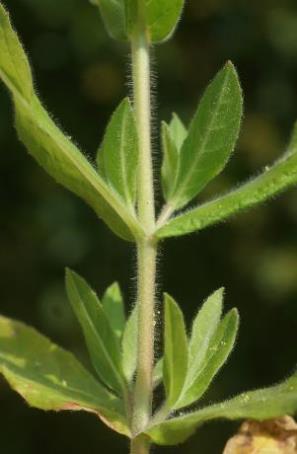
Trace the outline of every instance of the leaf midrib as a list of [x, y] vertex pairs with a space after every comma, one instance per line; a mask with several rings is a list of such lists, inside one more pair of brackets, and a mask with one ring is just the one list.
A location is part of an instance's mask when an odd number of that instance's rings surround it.
[[[200, 148], [200, 153], [196, 154], [196, 156], [188, 174], [185, 178], [183, 183], [179, 187], [175, 194], [172, 198], [172, 202], [175, 206], [179, 203], [179, 199], [182, 195], [193, 175], [195, 171], [197, 164], [201, 158], [205, 153], [205, 149], [207, 145], [210, 135], [213, 129], [213, 125], [215, 122], [219, 111], [221, 107], [222, 99], [226, 89], [226, 86], [229, 80], [229, 73], [230, 72], [226, 73], [220, 95], [218, 100], [217, 107], [213, 115], [203, 141]], [[186, 148], [187, 143], [189, 139], [186, 138], [182, 147], [182, 148]], [[176, 185], [177, 187], [180, 177], [179, 175], [176, 180]], [[178, 172], [179, 174], [181, 166], [181, 163], [180, 161]], [[183, 149], [180, 150], [183, 152]]]

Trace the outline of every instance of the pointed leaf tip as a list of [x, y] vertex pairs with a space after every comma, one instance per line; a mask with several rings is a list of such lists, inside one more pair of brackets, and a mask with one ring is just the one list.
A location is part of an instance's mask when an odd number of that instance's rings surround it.
[[[189, 363], [194, 365], [187, 378], [183, 393], [176, 408], [183, 408], [199, 400], [207, 390], [214, 378], [225, 363], [230, 355], [234, 347], [238, 331], [239, 323], [239, 315], [237, 309], [231, 309], [225, 316], [220, 323], [217, 323], [216, 329], [212, 331], [212, 336], [208, 334], [207, 341], [202, 346], [203, 357], [198, 349], [194, 350], [198, 352], [197, 359], [193, 358]], [[193, 342], [192, 347], [193, 350]]]
[[242, 93], [236, 70], [232, 64], [227, 63], [225, 67], [219, 71], [215, 78], [208, 86], [203, 96], [190, 126], [188, 134], [183, 144], [180, 154], [178, 173], [175, 183], [175, 187], [170, 195], [170, 202], [177, 210], [188, 204], [208, 183], [222, 171], [235, 147], [238, 138], [241, 122], [243, 107]]

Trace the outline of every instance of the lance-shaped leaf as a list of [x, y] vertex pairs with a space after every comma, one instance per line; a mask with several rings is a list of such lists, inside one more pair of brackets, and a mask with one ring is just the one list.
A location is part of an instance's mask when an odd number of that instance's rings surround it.
[[239, 81], [235, 68], [231, 63], [227, 63], [208, 87], [200, 103], [196, 114], [190, 126], [188, 135], [183, 144], [180, 154], [180, 162], [175, 187], [170, 198], [170, 204], [176, 209], [183, 207], [203, 189], [225, 166], [235, 146], [239, 133], [242, 114], [242, 95]]
[[137, 328], [138, 314], [137, 305], [131, 313], [126, 323], [123, 335], [122, 344], [122, 366], [124, 374], [126, 378], [129, 383], [131, 382], [135, 373], [137, 361], [138, 332]]
[[129, 100], [125, 99], [116, 110], [112, 117], [105, 134], [103, 143], [99, 150], [97, 159], [99, 172], [103, 177], [109, 186], [121, 196], [125, 202], [133, 211], [136, 198], [136, 181], [138, 161], [138, 141], [136, 125], [133, 111]]
[[150, 428], [147, 433], [156, 444], [165, 445], [175, 445], [183, 442], [195, 432], [203, 423], [214, 419], [223, 418], [232, 420], [243, 419], [253, 419], [261, 421], [277, 418], [286, 415], [292, 415], [297, 414], [297, 373], [295, 375], [283, 383], [272, 387], [260, 390], [244, 393], [227, 401], [207, 407], [192, 413], [165, 421]]
[[102, 306], [94, 291], [88, 285], [85, 280], [72, 271], [66, 270], [66, 286], [68, 297], [80, 324], [83, 330], [86, 342], [92, 361], [93, 365], [101, 380], [110, 388], [114, 390], [119, 394], [123, 393], [125, 385], [121, 367], [121, 356], [119, 340], [112, 329]]
[[50, 175], [58, 182], [85, 200], [108, 225], [116, 233], [124, 239], [133, 240], [133, 236], [142, 233], [138, 222], [115, 192], [111, 190], [88, 161], [80, 152], [68, 137], [64, 135], [51, 119], [32, 90], [32, 81], [27, 58], [9, 21], [9, 16], [0, 3], [0, 77], [12, 93], [16, 115], [16, 125], [19, 137], [28, 149], [29, 152]]
[[129, 40], [138, 24], [144, 20], [146, 31], [152, 43], [160, 42], [169, 38], [174, 31], [181, 15], [185, 0], [96, 0], [91, 0], [91, 2], [99, 7], [106, 27], [109, 33], [113, 38], [121, 40]]
[[100, 416], [105, 423], [115, 430], [129, 436], [129, 430], [125, 419], [123, 406], [121, 401], [110, 393], [99, 383], [93, 377], [77, 360], [73, 355], [58, 346], [32, 328], [22, 323], [0, 316], [0, 371], [12, 387], [16, 391], [26, 400], [29, 405], [38, 409], [59, 411], [64, 410], [76, 411], [81, 410], [92, 412]]
[[118, 337], [121, 338], [125, 325], [125, 312], [123, 298], [119, 285], [116, 282], [107, 289], [102, 298], [102, 306], [111, 326]]
[[220, 369], [226, 362], [234, 346], [238, 330], [239, 318], [237, 310], [233, 309], [226, 315], [219, 325], [209, 344], [205, 357], [192, 382], [189, 382], [185, 388], [181, 397], [176, 406], [176, 408], [183, 408], [200, 399], [209, 387], [213, 379]]
[[164, 353], [163, 374], [166, 393], [166, 406], [169, 408], [173, 408], [181, 393], [184, 385], [188, 364], [188, 343], [183, 315], [177, 304], [169, 295], [165, 294], [164, 349]]
[[171, 193], [175, 186], [179, 165], [180, 151], [185, 139], [187, 135], [187, 130], [176, 114], [174, 114], [172, 120], [168, 126], [165, 122], [162, 125], [162, 139], [163, 159], [161, 171], [163, 193], [165, 200], [170, 199]]
[[256, 205], [283, 191], [287, 188], [297, 184], [297, 127], [295, 127], [293, 135], [288, 150], [280, 160], [275, 163], [272, 167], [266, 169], [262, 174], [223, 196], [199, 206], [171, 220], [157, 231], [157, 237], [161, 238], [185, 235], [192, 232], [201, 230], [210, 225], [220, 222], [242, 210]]
[[185, 386], [184, 385], [184, 390], [188, 390], [192, 386], [202, 367], [205, 366], [205, 360], [209, 351], [210, 344], [219, 324], [222, 313], [223, 303], [223, 289], [219, 289], [208, 298], [198, 313], [193, 322], [191, 337], [189, 343], [189, 363]]

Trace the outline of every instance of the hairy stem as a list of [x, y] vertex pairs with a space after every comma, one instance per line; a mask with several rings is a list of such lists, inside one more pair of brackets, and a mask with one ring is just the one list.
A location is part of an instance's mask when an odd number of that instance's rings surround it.
[[138, 311], [138, 350], [136, 382], [134, 392], [132, 431], [135, 437], [131, 445], [131, 454], [145, 454], [149, 452], [149, 447], [146, 440], [136, 436], [143, 430], [150, 420], [152, 412], [152, 398], [153, 386], [152, 381], [154, 354], [154, 315], [156, 260], [157, 248], [151, 238], [155, 228], [155, 215], [152, 158], [151, 141], [151, 98], [150, 75], [150, 58], [149, 43], [145, 32], [144, 19], [140, 17], [139, 25], [132, 39], [132, 64], [133, 70], [134, 104], [139, 140], [139, 146], [140, 152], [138, 170], [138, 214], [139, 220], [145, 232], [144, 238], [137, 243], [138, 273], [138, 293], [137, 297]]

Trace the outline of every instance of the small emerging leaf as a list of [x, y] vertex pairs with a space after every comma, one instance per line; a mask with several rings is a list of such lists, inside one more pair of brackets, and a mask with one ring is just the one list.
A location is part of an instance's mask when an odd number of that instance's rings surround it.
[[135, 307], [132, 312], [126, 323], [123, 335], [122, 344], [122, 365], [124, 374], [129, 384], [132, 380], [136, 369], [137, 359], [137, 354], [138, 334], [137, 328], [138, 314], [137, 307]]
[[234, 346], [238, 329], [239, 317], [237, 310], [233, 309], [226, 315], [219, 325], [215, 333], [210, 342], [203, 362], [201, 363], [200, 368], [192, 383], [188, 383], [188, 388], [185, 388], [176, 408], [180, 408], [188, 406], [192, 403], [200, 399], [205, 392], [209, 387], [213, 379], [220, 369], [226, 362]]
[[219, 324], [222, 313], [223, 303], [223, 289], [220, 289], [212, 294], [205, 302], [194, 320], [189, 345], [189, 365], [185, 387], [186, 390], [192, 385], [195, 379], [201, 370], [202, 365], [207, 357], [209, 346]]
[[166, 404], [169, 408], [173, 408], [182, 391], [186, 376], [188, 364], [188, 344], [186, 332], [183, 315], [177, 304], [169, 295], [165, 294], [165, 313], [164, 346], [164, 360], [163, 371], [164, 383], [166, 391]]
[[0, 371], [12, 387], [16, 391], [27, 401], [29, 405], [44, 410], [52, 410], [56, 411], [67, 410], [74, 411], [83, 410], [96, 413], [104, 422], [115, 430], [129, 436], [129, 430], [124, 416], [124, 410], [122, 402], [110, 393], [101, 385], [92, 376], [77, 360], [72, 354], [64, 350], [39, 333], [34, 329], [20, 322], [0, 317]]
[[150, 436], [152, 441], [160, 445], [175, 445], [183, 442], [188, 438], [205, 422], [215, 419], [224, 418], [232, 420], [243, 419], [252, 419], [261, 421], [278, 418], [284, 415], [293, 415], [297, 413], [297, 373], [290, 378], [290, 379], [279, 385], [260, 390], [244, 393], [227, 401], [207, 407], [192, 413], [165, 421], [150, 427], [146, 433]]
[[242, 95], [239, 81], [235, 68], [231, 63], [227, 63], [208, 87], [200, 103], [196, 114], [190, 126], [188, 135], [183, 144], [180, 154], [180, 163], [174, 189], [170, 198], [171, 205], [177, 209], [181, 208], [193, 199], [225, 166], [235, 146], [239, 133], [242, 114]]
[[125, 385], [121, 368], [121, 355], [119, 342], [111, 327], [106, 315], [101, 304], [96, 295], [88, 285], [85, 280], [75, 273], [67, 269], [66, 276], [66, 286], [68, 297], [75, 313], [83, 330], [94, 368], [103, 382], [110, 388], [121, 394]]
[[102, 306], [111, 326], [118, 337], [121, 338], [125, 325], [125, 312], [123, 299], [120, 288], [118, 283], [114, 283], [107, 289], [102, 298]]
[[134, 206], [136, 198], [136, 181], [138, 161], [138, 141], [136, 125], [133, 111], [129, 100], [125, 99], [115, 111], [107, 128], [102, 146], [99, 150], [97, 159], [99, 171], [109, 186], [119, 194], [130, 208], [134, 211]]
[[174, 114], [172, 120], [168, 126], [165, 122], [162, 125], [162, 137], [163, 159], [161, 172], [162, 178], [162, 187], [165, 200], [169, 200], [172, 192], [175, 186], [177, 176], [179, 167], [180, 153], [181, 148], [187, 135], [187, 131], [181, 121], [176, 114]]

